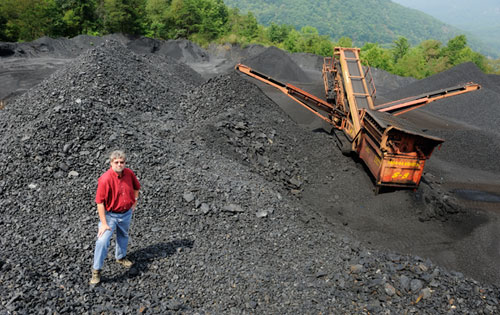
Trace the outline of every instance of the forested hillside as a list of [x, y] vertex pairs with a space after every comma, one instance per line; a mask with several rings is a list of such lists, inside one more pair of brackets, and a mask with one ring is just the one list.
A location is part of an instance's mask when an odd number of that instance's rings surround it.
[[[258, 21], [266, 26], [272, 23], [283, 24], [289, 24], [299, 29], [307, 25], [315, 27], [321, 35], [329, 35], [334, 41], [344, 36], [350, 37], [358, 47], [367, 42], [378, 43], [385, 47], [401, 36], [406, 37], [411, 44], [416, 44], [428, 39], [434, 39], [444, 42], [464, 32], [460, 30], [445, 24], [434, 18], [417, 10], [407, 8], [388, 0], [352, 0], [346, 1], [336, 0], [224, 0], [228, 6], [236, 7], [245, 12], [250, 11], [254, 13]], [[470, 38], [468, 39], [478, 51], [486, 52], [487, 48], [478, 41]]]
[[[259, 24], [254, 14], [226, 6], [224, 0], [0, 0], [0, 42], [32, 41], [44, 36], [56, 37], [72, 37], [82, 34], [100, 36], [113, 33], [122, 33], [135, 36], [143, 36], [167, 40], [185, 38], [205, 47], [211, 43], [247, 45], [251, 44], [272, 45], [291, 52], [303, 52], [326, 56], [331, 56], [334, 46], [352, 47], [361, 46], [363, 63], [400, 75], [421, 78], [440, 72], [465, 62], [473, 62], [486, 73], [500, 73], [500, 60], [490, 60], [469, 48], [467, 36], [457, 35], [447, 39], [453, 32], [434, 20], [414, 10], [409, 10], [416, 18], [409, 19], [402, 7], [387, 0], [352, 0], [341, 5], [339, 0], [317, 0], [313, 1], [293, 0], [285, 2], [280, 0], [270, 1], [252, 0], [263, 5], [255, 8], [257, 12], [267, 12], [267, 21], [272, 21], [268, 27]], [[301, 17], [306, 25], [299, 29], [289, 24], [281, 24], [281, 20], [274, 20], [273, 16], [284, 16], [287, 11], [299, 21]], [[337, 34], [332, 38], [322, 34], [315, 26], [325, 15], [331, 23], [329, 30]], [[420, 40], [419, 35], [433, 33], [437, 34], [431, 39]], [[240, 2], [254, 8], [254, 2], [244, 0]]]
[[[494, 50], [494, 56], [498, 56], [500, 52], [500, 1], [496, 0], [485, 0], [477, 1], [473, 3], [469, 0], [442, 0], [438, 1], [432, 0], [421, 0], [417, 1], [411, 0], [392, 0], [395, 2], [410, 8], [416, 9], [428, 14], [444, 22], [459, 28], [479, 39], [488, 47]], [[470, 43], [474, 46], [474, 42]]]

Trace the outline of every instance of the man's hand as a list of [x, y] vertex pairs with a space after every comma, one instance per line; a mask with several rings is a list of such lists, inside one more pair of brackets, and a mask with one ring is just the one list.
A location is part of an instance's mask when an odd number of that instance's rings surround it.
[[132, 211], [134, 212], [137, 205], [138, 200], [139, 196], [139, 190], [134, 190], [134, 194], [135, 200], [134, 204], [132, 206]]
[[99, 239], [107, 230], [111, 230], [111, 229], [107, 224], [101, 224], [101, 226], [99, 228], [97, 236]]

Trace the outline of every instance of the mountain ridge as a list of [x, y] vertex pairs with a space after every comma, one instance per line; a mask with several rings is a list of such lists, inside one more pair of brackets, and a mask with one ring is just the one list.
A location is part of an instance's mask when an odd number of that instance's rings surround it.
[[[329, 35], [334, 41], [347, 36], [352, 39], [355, 45], [360, 46], [367, 42], [375, 42], [387, 47], [400, 37], [406, 37], [411, 44], [415, 45], [427, 39], [435, 39], [440, 41], [444, 44], [453, 37], [467, 33], [416, 9], [409, 8], [389, 0], [353, 0], [346, 2], [339, 0], [291, 0], [287, 1], [281, 0], [266, 1], [262, 0], [224, 0], [226, 5], [237, 8], [244, 12], [251, 11], [260, 23], [267, 25], [272, 23], [292, 25], [299, 29], [308, 25], [316, 28], [321, 35]], [[489, 56], [498, 56], [498, 52], [496, 53], [479, 40], [472, 37], [469, 32], [468, 40], [471, 47], [475, 50]]]
[[500, 52], [500, 3], [496, 0], [483, 0], [475, 2], [472, 7], [467, 0], [443, 0], [439, 1], [427, 0], [414, 1], [410, 0], [391, 0], [407, 7], [421, 11], [460, 29], [466, 30], [465, 34], [469, 36], [473, 36], [486, 43], [497, 52]]

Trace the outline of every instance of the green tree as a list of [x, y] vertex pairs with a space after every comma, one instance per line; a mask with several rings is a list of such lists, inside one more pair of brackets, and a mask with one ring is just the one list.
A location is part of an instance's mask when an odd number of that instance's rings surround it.
[[478, 53], [473, 51], [470, 47], [467, 46], [467, 40], [465, 35], [461, 35], [456, 37], [449, 40], [446, 47], [442, 49], [442, 54], [448, 58], [449, 67], [457, 65], [466, 62], [472, 62], [476, 64], [480, 69], [484, 71], [488, 71], [488, 63], [486, 57]]
[[296, 50], [302, 52], [312, 53], [324, 56], [331, 55], [333, 50], [333, 44], [327, 36], [323, 36], [319, 35], [319, 31], [315, 28], [310, 26], [306, 26], [301, 29], [299, 34], [300, 36], [297, 45]]
[[392, 52], [394, 57], [394, 61], [396, 64], [398, 60], [407, 54], [410, 48], [410, 45], [408, 41], [405, 37], [399, 37], [398, 39], [394, 41], [394, 46], [393, 44]]
[[320, 39], [317, 45], [314, 53], [318, 55], [325, 56], [332, 56], [333, 54], [333, 44], [330, 39], [326, 36], [320, 36]]
[[291, 25], [278, 25], [274, 23], [270, 23], [272, 24], [267, 28], [266, 32], [269, 39], [272, 43], [277, 43], [275, 44], [283, 43], [286, 39], [288, 35], [293, 28]]
[[390, 72], [392, 71], [393, 65], [391, 55], [388, 49], [384, 49], [380, 47], [377, 43], [366, 43], [361, 50], [361, 58], [365, 64], [369, 65], [369, 66], [384, 70]]
[[14, 42], [19, 40], [19, 25], [15, 22], [18, 20], [20, 8], [20, 3], [14, 0], [6, 0], [0, 2], [0, 35], [3, 41], [10, 41]]
[[249, 39], [252, 39], [257, 37], [259, 28], [258, 27], [258, 23], [253, 13], [249, 12], [246, 16], [244, 16], [241, 22], [242, 23], [241, 25], [240, 34], [245, 37]]
[[57, 35], [73, 37], [80, 34], [94, 34], [98, 29], [96, 10], [96, 0], [57, 0], [56, 2], [61, 12], [62, 17], [58, 23], [61, 23], [63, 30], [55, 31], [61, 33]]
[[99, 0], [99, 4], [97, 9], [97, 13], [102, 23], [102, 26], [104, 33], [114, 33], [118, 32], [128, 34], [141, 34], [143, 30], [143, 23], [145, 7], [145, 4], [143, 0]]
[[443, 71], [447, 69], [449, 64], [448, 57], [443, 56], [441, 50], [442, 52], [442, 45], [440, 41], [434, 40], [428, 40], [421, 42], [418, 46], [421, 50], [424, 59], [426, 64], [426, 72], [429, 75], [435, 74]]
[[166, 24], [168, 30], [169, 38], [189, 38], [195, 34], [199, 37], [204, 38], [211, 41], [224, 32], [224, 27], [228, 20], [229, 13], [222, 0], [173, 0], [171, 4], [170, 9], [167, 15]]
[[31, 41], [40, 37], [45, 36], [50, 34], [51, 26], [54, 22], [54, 17], [50, 14], [56, 10], [56, 4], [54, 0], [3, 0], [0, 5], [0, 21], [3, 21], [2, 34], [2, 38], [12, 41]]
[[436, 40], [428, 40], [421, 42], [419, 45], [422, 49], [424, 56], [427, 62], [428, 61], [433, 59], [437, 59], [442, 57], [442, 46], [441, 42], [440, 42]]
[[472, 62], [478, 66], [481, 70], [485, 72], [488, 71], [488, 65], [486, 57], [478, 53], [473, 51], [470, 47], [465, 47], [467, 48], [462, 49], [458, 55], [456, 61], [455, 59], [455, 64], [459, 64], [467, 62]]
[[226, 23], [225, 32], [227, 34], [232, 34], [232, 37], [239, 38], [235, 42], [243, 43], [247, 43], [251, 42], [258, 37], [260, 32], [259, 25], [254, 15], [250, 12], [245, 15], [241, 15], [238, 9], [230, 9], [229, 12], [228, 22]]
[[315, 49], [316, 44], [317, 45], [319, 37], [319, 33], [317, 29], [313, 27], [309, 26], [305, 26], [300, 29], [301, 37], [301, 38], [299, 42], [299, 51], [311, 53], [314, 53]]
[[495, 59], [497, 60], [489, 60], [489, 68], [491, 73], [498, 74], [500, 75], [500, 59]]
[[343, 36], [343, 37], [340, 38], [337, 44], [340, 47], [344, 47], [349, 48], [353, 47], [353, 43], [351, 38]]
[[100, 3], [98, 11], [99, 16], [103, 24], [104, 31], [107, 33], [121, 32], [125, 33], [128, 29], [128, 25], [132, 16], [127, 12], [126, 7], [122, 0], [100, 0]]
[[298, 52], [299, 50], [299, 42], [301, 38], [300, 34], [297, 30], [293, 29], [289, 32], [289, 33], [287, 37], [284, 42], [284, 48], [289, 51], [292, 52]]
[[402, 76], [408, 76], [413, 77], [418, 79], [422, 79], [430, 74], [426, 66], [426, 62], [424, 56], [420, 47], [418, 47], [409, 50], [405, 55], [401, 57], [398, 61], [393, 67], [392, 73]]
[[229, 13], [227, 8], [222, 0], [206, 0], [204, 1], [198, 1], [200, 7], [202, 19], [200, 33], [209, 41], [214, 39], [224, 32], [224, 27], [228, 21]]
[[167, 38], [166, 21], [170, 7], [170, 0], [146, 0], [145, 13], [146, 11], [146, 17], [149, 26], [147, 30], [147, 35], [158, 38]]
[[5, 6], [5, 3], [0, 3], [0, 41], [10, 41], [9, 37], [7, 35], [7, 27], [8, 17]]
[[451, 65], [456, 65], [461, 62], [459, 61], [464, 58], [460, 56], [463, 55], [463, 51], [467, 46], [467, 40], [465, 35], [460, 35], [456, 37], [449, 40], [446, 47], [442, 50], [443, 55], [447, 57], [448, 57], [449, 61]]

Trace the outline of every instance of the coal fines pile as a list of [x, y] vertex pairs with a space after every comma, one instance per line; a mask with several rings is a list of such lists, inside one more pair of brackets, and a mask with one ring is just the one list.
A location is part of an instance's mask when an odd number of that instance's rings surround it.
[[[330, 139], [326, 134], [304, 132], [256, 87], [235, 73], [221, 75], [202, 83], [200, 77], [188, 67], [167, 57], [136, 54], [116, 42], [109, 41], [89, 50], [11, 103], [0, 115], [0, 213], [0, 307], [4, 313], [102, 313], [266, 313], [436, 313], [451, 312], [480, 314], [498, 312], [498, 287], [482, 284], [420, 258], [368, 249], [321, 220], [297, 202], [308, 177], [301, 167], [313, 147]], [[111, 250], [104, 266], [102, 283], [95, 287], [88, 285], [98, 220], [93, 200], [98, 176], [108, 168], [107, 154], [118, 147], [127, 150], [129, 167], [135, 171], [142, 185], [140, 200], [130, 231], [129, 256], [135, 265], [126, 271], [114, 263]]]

